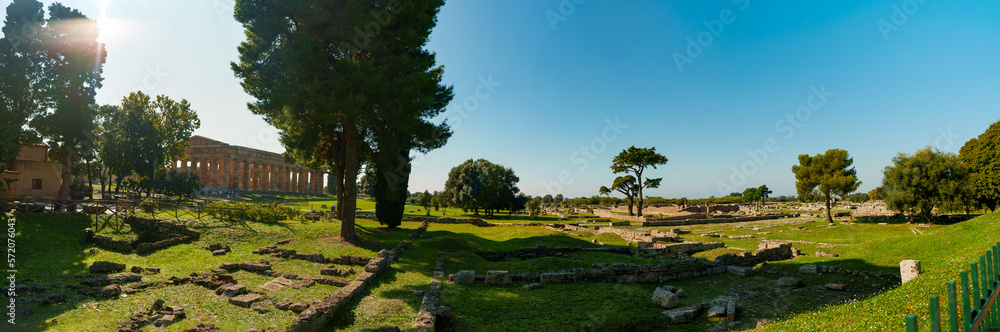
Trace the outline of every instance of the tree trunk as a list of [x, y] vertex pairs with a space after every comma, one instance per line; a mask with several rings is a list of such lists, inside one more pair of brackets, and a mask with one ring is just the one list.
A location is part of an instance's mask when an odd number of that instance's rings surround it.
[[336, 167], [334, 174], [336, 178], [337, 183], [336, 198], [337, 196], [336, 216], [338, 220], [344, 220], [344, 206], [345, 196], [343, 190], [345, 182], [345, 177], [343, 167]]
[[642, 172], [638, 172], [637, 174], [638, 178], [637, 177], [638, 189], [637, 212], [637, 216], [642, 216], [643, 202], [643, 193], [642, 188], [643, 190], [641, 175], [642, 177]]
[[831, 198], [829, 194], [827, 194], [826, 196], [825, 194], [826, 201], [826, 205], [825, 203], [826, 209], [826, 218], [828, 222], [828, 225], [833, 226], [834, 224], [832, 219], [831, 210]]
[[634, 216], [633, 209], [633, 199], [632, 197], [628, 197], [628, 208], [629, 216]]
[[358, 132], [355, 119], [347, 119], [342, 122], [343, 125], [345, 145], [344, 154], [344, 190], [343, 215], [341, 229], [341, 238], [349, 243], [355, 241], [355, 216], [357, 193], [357, 178], [360, 167], [360, 162], [358, 152]]
[[87, 196], [92, 198], [93, 188], [93, 181], [91, 164], [89, 159], [87, 159], [86, 161], [85, 159], [87, 172], [88, 188]]
[[68, 151], [63, 153], [62, 168], [63, 166], [61, 177], [62, 177], [62, 181], [60, 189], [58, 193], [58, 199], [63, 200], [69, 199], [70, 185], [72, 181], [72, 175], [71, 171], [72, 163], [72, 153]]

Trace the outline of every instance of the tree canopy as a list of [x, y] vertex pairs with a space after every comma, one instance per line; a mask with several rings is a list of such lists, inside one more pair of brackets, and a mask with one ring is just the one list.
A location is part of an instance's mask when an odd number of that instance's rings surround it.
[[660, 165], [665, 165], [669, 160], [664, 156], [655, 152], [655, 147], [649, 148], [638, 148], [631, 146], [620, 153], [613, 159], [611, 167], [614, 173], [627, 173], [633, 175], [635, 179], [637, 191], [635, 195], [638, 200], [637, 205], [637, 215], [642, 217], [643, 197], [643, 188], [658, 188], [663, 178], [646, 178], [644, 183], [643, 176], [648, 167], [655, 169]]
[[462, 164], [457, 166], [450, 171], [448, 179], [445, 184], [445, 196], [450, 202], [454, 206], [473, 211], [475, 215], [479, 215], [479, 210], [483, 209], [487, 216], [493, 216], [497, 210], [508, 209], [516, 209], [518, 204], [523, 206], [524, 202], [519, 201], [517, 195], [520, 191], [517, 186], [518, 178], [512, 169], [482, 159], [474, 160], [470, 159]]
[[616, 177], [616, 178], [610, 188], [605, 186], [599, 187], [599, 195], [610, 195], [614, 191], [618, 192], [624, 195], [628, 203], [628, 211], [630, 216], [634, 215], [633, 211], [634, 201], [639, 191], [638, 185], [634, 176], [630, 175]]
[[[200, 119], [187, 100], [176, 101], [164, 95], [157, 96], [155, 100], [141, 92], [134, 92], [123, 98], [120, 106], [105, 105], [97, 108], [97, 139], [98, 155], [111, 175], [115, 175], [119, 187], [125, 179], [132, 178], [132, 183], [140, 184], [136, 188], [150, 193], [156, 186], [152, 181], [154, 174], [172, 161], [183, 159], [192, 133], [200, 127]], [[180, 184], [191, 180], [179, 179]]]
[[938, 151], [928, 147], [920, 150], [912, 155], [901, 153], [893, 158], [893, 164], [884, 169], [883, 187], [886, 193], [885, 201], [889, 208], [900, 212], [913, 211], [918, 212], [925, 221], [933, 222], [932, 214], [933, 208], [954, 208], [963, 204], [961, 196], [972, 198], [967, 185], [969, 172], [967, 166], [961, 163], [957, 155]]
[[960, 150], [960, 159], [969, 166], [971, 174], [970, 178], [975, 191], [975, 199], [981, 204], [995, 211], [1000, 204], [1000, 120], [990, 125], [984, 133], [968, 141]]
[[239, 47], [240, 62], [231, 64], [245, 91], [256, 99], [248, 108], [280, 130], [281, 143], [302, 164], [332, 172], [338, 193], [338, 217], [342, 220], [340, 237], [351, 242], [355, 238], [354, 217], [358, 173], [363, 162], [372, 160], [378, 181], [396, 181], [396, 185], [376, 185], [376, 193], [387, 192], [386, 197], [398, 202], [405, 190], [398, 190], [407, 183], [402, 174], [408, 175], [409, 150], [439, 148], [450, 133], [446, 125], [434, 125], [426, 120], [440, 113], [451, 99], [451, 89], [440, 85], [443, 69], [435, 66], [434, 54], [424, 50], [443, 0], [429, 0], [401, 2], [397, 0], [358, 0], [277, 2], [268, 0], [237, 0], [234, 15], [245, 29], [246, 39]]
[[813, 156], [805, 154], [798, 156], [799, 164], [793, 166], [792, 170], [796, 177], [796, 187], [800, 199], [808, 199], [814, 196], [814, 190], [818, 190], [819, 195], [825, 199], [826, 205], [826, 220], [832, 225], [831, 206], [831, 197], [835, 195], [843, 198], [856, 190], [861, 184], [856, 175], [856, 171], [852, 166], [854, 161], [844, 149], [830, 149], [824, 153]]
[[48, 7], [49, 16], [46, 21], [42, 3], [36, 0], [16, 0], [8, 6], [3, 30], [4, 38], [0, 40], [0, 128], [6, 134], [0, 137], [0, 164], [5, 164], [15, 157], [22, 144], [42, 138], [46, 140], [54, 158], [62, 163], [62, 185], [58, 195], [60, 199], [68, 199], [73, 161], [92, 152], [93, 144], [93, 118], [92, 107], [97, 90], [101, 87], [103, 67], [106, 57], [104, 45], [96, 40], [99, 32], [97, 23], [76, 10], [57, 2]]

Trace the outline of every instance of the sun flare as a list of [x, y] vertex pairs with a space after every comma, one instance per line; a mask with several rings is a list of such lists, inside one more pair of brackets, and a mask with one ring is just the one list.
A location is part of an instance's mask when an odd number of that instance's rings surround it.
[[108, 20], [106, 15], [107, 11], [107, 7], [110, 0], [99, 0], [100, 5], [100, 9], [99, 14], [97, 20], [99, 27], [99, 34], [96, 40], [101, 43], [105, 43], [107, 38], [108, 34], [112, 31], [113, 23]]

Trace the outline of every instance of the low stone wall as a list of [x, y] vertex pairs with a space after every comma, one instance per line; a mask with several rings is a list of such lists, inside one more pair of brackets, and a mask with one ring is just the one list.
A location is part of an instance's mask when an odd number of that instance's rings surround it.
[[623, 214], [615, 213], [607, 210], [599, 209], [594, 208], [593, 211], [596, 216], [603, 218], [611, 218], [631, 221], [642, 222], [646, 221], [646, 217], [642, 216], [631, 216]]
[[296, 332], [315, 331], [320, 330], [331, 322], [336, 314], [347, 306], [350, 301], [357, 298], [367, 286], [371, 286], [378, 274], [387, 269], [395, 258], [404, 251], [406, 247], [423, 232], [427, 229], [428, 224], [425, 222], [411, 234], [408, 239], [403, 241], [392, 250], [383, 250], [364, 267], [364, 272], [360, 273], [355, 279], [342, 288], [338, 292], [312, 304], [309, 308], [294, 317], [291, 325], [286, 331]]
[[526, 282], [557, 283], [580, 282], [637, 283], [660, 283], [674, 280], [698, 277], [715, 274], [727, 273], [727, 266], [719, 263], [698, 258], [693, 258], [673, 263], [665, 264], [641, 265], [621, 263], [615, 263], [610, 265], [596, 264], [596, 268], [590, 269], [582, 268], [536, 274], [518, 274], [520, 280]]
[[450, 308], [439, 306], [439, 303], [441, 295], [443, 272], [445, 260], [445, 252], [441, 250], [435, 263], [435, 269], [432, 276], [432, 280], [429, 291], [425, 293], [413, 327], [418, 331], [434, 331], [438, 323], [438, 317], [440, 312], [445, 311], [450, 311]]
[[715, 261], [728, 265], [734, 265], [751, 266], [766, 261], [777, 261], [790, 259], [798, 256], [798, 250], [793, 248], [791, 244], [787, 243], [763, 241], [759, 244], [758, 249], [752, 253], [746, 252], [739, 254], [726, 254], [716, 257]]
[[785, 218], [798, 216], [798, 214], [770, 214], [772, 215], [758, 216], [736, 217], [721, 218], [701, 219], [669, 220], [670, 221], [645, 221], [640, 224], [644, 227], [655, 226], [675, 226], [700, 224], [723, 223], [744, 222], [764, 220]]
[[724, 247], [724, 243], [718, 242], [709, 243], [687, 242], [686, 243], [664, 244], [656, 244], [652, 246], [639, 248], [619, 247], [603, 247], [593, 248], [571, 247], [551, 247], [541, 244], [531, 247], [524, 247], [510, 251], [477, 251], [476, 254], [490, 261], [503, 261], [513, 259], [532, 259], [541, 257], [558, 256], [571, 252], [603, 252], [634, 256], [644, 258], [676, 258], [682, 253], [688, 253], [708, 250]]
[[[115, 240], [111, 237], [94, 233], [92, 229], [87, 228], [83, 241], [91, 243], [108, 250], [125, 253], [146, 253], [179, 244], [197, 241], [201, 234], [182, 225], [146, 218], [129, 216], [124, 219], [125, 223], [129, 225], [133, 232], [140, 234], [140, 240], [129, 242], [121, 240]], [[153, 242], [147, 238], [153, 237], [158, 239]]]
[[482, 227], [494, 226], [488, 222], [486, 222], [479, 218], [455, 218], [443, 217], [443, 218], [424, 216], [406, 216], [401, 220], [406, 221], [411, 221], [433, 223], [438, 223], [457, 224], [466, 223], [471, 224]]
[[663, 264], [641, 265], [621, 263], [609, 264], [595, 264], [593, 269], [582, 268], [536, 274], [530, 273], [517, 274], [513, 276], [517, 281], [549, 283], [560, 283], [584, 281], [589, 282], [634, 283], [660, 283], [675, 280], [729, 272], [731, 266], [747, 266], [765, 261], [775, 261], [793, 258], [795, 251], [789, 243], [772, 243], [766, 242], [761, 244], [760, 248], [752, 254], [746, 253], [742, 255], [724, 255], [717, 257], [713, 262], [700, 258], [692, 258], [673, 263]]
[[682, 220], [695, 219], [703, 219], [707, 218], [707, 215], [703, 213], [695, 213], [693, 214], [689, 214], [673, 216], [651, 216], [649, 215], [645, 216], [647, 222], [666, 221]]
[[561, 228], [572, 231], [582, 231], [589, 232], [594, 234], [609, 233], [615, 234], [627, 241], [634, 242], [653, 242], [662, 241], [675, 242], [679, 240], [679, 234], [669, 232], [667, 233], [654, 230], [652, 233], [647, 233], [631, 230], [608, 227], [598, 227], [590, 228], [579, 226], [579, 224], [554, 224], [549, 227], [555, 230]]

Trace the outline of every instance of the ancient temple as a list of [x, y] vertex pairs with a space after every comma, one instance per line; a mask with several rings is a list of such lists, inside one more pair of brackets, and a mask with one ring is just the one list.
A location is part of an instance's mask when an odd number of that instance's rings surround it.
[[205, 187], [212, 188], [258, 191], [279, 191], [313, 193], [322, 192], [324, 187], [323, 174], [306, 167], [284, 162], [280, 154], [246, 147], [232, 145], [196, 135], [189, 139], [190, 146], [186, 149], [187, 161], [174, 161], [172, 168], [197, 173]]

